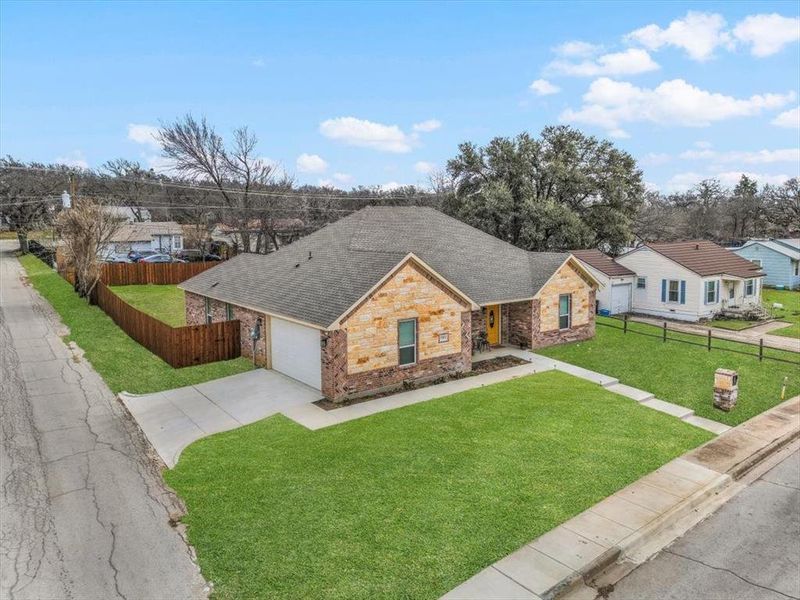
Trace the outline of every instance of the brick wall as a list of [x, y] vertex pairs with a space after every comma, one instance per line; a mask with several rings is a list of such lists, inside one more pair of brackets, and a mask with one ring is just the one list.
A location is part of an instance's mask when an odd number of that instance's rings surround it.
[[325, 346], [322, 351], [322, 393], [328, 400], [337, 401], [401, 387], [406, 382], [424, 382], [471, 370], [471, 315], [469, 311], [463, 311], [460, 316], [458, 352], [426, 359], [421, 358], [416, 364], [402, 367], [396, 365], [374, 369], [367, 371], [349, 372], [347, 359], [348, 333], [346, 329], [323, 332], [322, 337]]
[[[267, 367], [267, 351], [268, 317], [261, 313], [233, 305], [233, 319], [240, 320], [241, 355], [252, 359], [252, 341], [250, 337], [250, 332], [259, 316], [262, 320], [261, 337], [256, 344], [256, 364]], [[200, 295], [185, 291], [186, 309], [186, 324], [205, 324], [205, 298]], [[210, 299], [212, 316], [212, 322], [227, 320], [227, 304], [218, 300]]]
[[515, 346], [531, 347], [533, 326], [533, 310], [532, 301], [523, 301], [521, 302], [510, 303], [506, 305], [508, 314], [507, 318], [509, 330], [508, 338], [508, 343]]

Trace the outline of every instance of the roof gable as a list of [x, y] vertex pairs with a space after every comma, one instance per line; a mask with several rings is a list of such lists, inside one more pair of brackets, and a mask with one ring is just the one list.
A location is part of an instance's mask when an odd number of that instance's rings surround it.
[[[796, 260], [800, 259], [800, 249], [795, 249], [787, 245], [785, 245], [776, 240], [750, 240], [744, 244], [741, 248], [747, 248], [757, 245], [785, 256], [791, 259]], [[738, 250], [737, 248], [734, 252]]]
[[566, 253], [534, 253], [520, 249], [431, 208], [402, 206], [398, 207], [369, 207], [351, 214], [269, 255], [242, 254], [184, 282], [180, 287], [185, 290], [327, 328], [336, 322], [344, 313], [410, 255], [476, 305], [530, 299], [570, 255]]
[[588, 250], [576, 250], [572, 252], [573, 256], [602, 273], [611, 277], [630, 276], [635, 275], [635, 273], [609, 256], [597, 249], [590, 249]]

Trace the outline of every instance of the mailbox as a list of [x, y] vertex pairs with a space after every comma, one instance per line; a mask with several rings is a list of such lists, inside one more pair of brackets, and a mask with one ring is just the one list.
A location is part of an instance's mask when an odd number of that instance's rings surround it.
[[735, 407], [738, 397], [738, 373], [732, 370], [719, 368], [715, 371], [714, 380], [713, 402], [715, 407], [727, 412], [731, 410]]

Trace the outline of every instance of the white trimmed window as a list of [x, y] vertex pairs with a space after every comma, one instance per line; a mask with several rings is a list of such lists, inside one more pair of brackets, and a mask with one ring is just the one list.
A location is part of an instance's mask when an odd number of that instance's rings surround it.
[[183, 249], [182, 240], [182, 236], [180, 235], [173, 235], [172, 238], [172, 246], [174, 250], [179, 250]]
[[757, 266], [760, 268], [763, 266], [762, 260], [760, 259], [754, 259], [750, 262], [752, 262]]
[[417, 319], [406, 319], [398, 321], [398, 361], [399, 365], [411, 365], [417, 362]]
[[705, 304], [713, 304], [717, 302], [718, 292], [718, 281], [714, 280], [715, 281], [705, 281]]
[[755, 280], [753, 279], [748, 279], [745, 283], [745, 295], [748, 296], [753, 296], [755, 293]]
[[226, 316], [227, 320], [234, 320], [234, 312], [233, 307], [230, 303], [226, 303]]
[[571, 326], [571, 311], [572, 305], [571, 294], [563, 294], [559, 296], [559, 329], [569, 329]]
[[646, 277], [637, 277], [636, 280], [636, 289], [646, 289]]
[[668, 280], [668, 286], [667, 301], [677, 303], [680, 301], [680, 280]]
[[205, 296], [205, 319], [207, 324], [212, 323], [213, 319], [212, 307], [211, 303], [211, 299]]

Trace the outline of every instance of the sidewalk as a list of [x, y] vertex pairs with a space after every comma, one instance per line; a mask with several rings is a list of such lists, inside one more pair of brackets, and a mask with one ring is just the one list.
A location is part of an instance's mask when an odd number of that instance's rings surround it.
[[[790, 324], [771, 322], [748, 329], [737, 331], [711, 327], [713, 337], [726, 340], [758, 345], [760, 339], [764, 338], [764, 346], [776, 349], [796, 352], [800, 352], [800, 340], [784, 336], [770, 335], [768, 331], [786, 326]], [[667, 321], [670, 330], [699, 335], [706, 337], [709, 327], [695, 323], [686, 323], [674, 321]], [[630, 316], [628, 320], [662, 327], [664, 319], [641, 316]]]
[[[571, 588], [580, 596], [583, 587], [587, 597], [594, 598], [594, 591], [583, 585], [582, 578], [622, 559], [642, 561], [693, 525], [718, 505], [711, 501], [735, 480], [776, 449], [800, 435], [800, 395], [726, 432], [704, 445], [668, 463], [485, 569], [444, 596], [448, 600], [519, 598], [536, 599], [551, 598]], [[658, 541], [659, 548], [652, 548], [653, 541]], [[675, 527], [681, 521], [682, 529]]]

